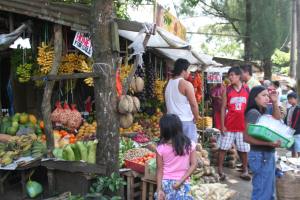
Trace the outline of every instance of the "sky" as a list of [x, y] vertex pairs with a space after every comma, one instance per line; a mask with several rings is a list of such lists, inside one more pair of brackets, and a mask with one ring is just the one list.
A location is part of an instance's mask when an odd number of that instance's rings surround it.
[[[152, 22], [152, 24], [154, 20], [153, 18], [154, 6], [150, 5], [145, 5], [137, 7], [139, 8], [137, 9], [139, 10], [133, 9], [129, 6], [128, 8], [128, 12], [131, 18], [131, 20], [141, 22]], [[199, 28], [200, 27], [214, 22], [213, 20], [207, 17], [200, 17], [196, 18], [188, 18], [180, 20], [180, 23], [184, 25], [187, 29], [187, 31], [193, 32], [197, 32]], [[187, 34], [187, 36], [189, 44], [192, 44], [193, 48], [199, 52], [200, 52], [200, 47], [201, 43], [205, 42], [205, 36], [203, 35], [192, 34]], [[170, 7], [170, 11], [169, 12], [178, 19], [174, 6], [172, 2], [177, 3], [180, 1], [178, 0], [158, 0], [157, 2], [162, 5]]]

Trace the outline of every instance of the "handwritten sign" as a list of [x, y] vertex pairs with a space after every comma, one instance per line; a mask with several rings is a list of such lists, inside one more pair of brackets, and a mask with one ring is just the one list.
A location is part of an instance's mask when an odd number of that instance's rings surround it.
[[76, 34], [73, 42], [73, 46], [77, 48], [85, 54], [90, 57], [92, 56], [92, 44], [90, 39], [86, 37], [82, 34], [80, 32], [76, 32]]
[[208, 72], [207, 77], [207, 83], [222, 83], [222, 72]]

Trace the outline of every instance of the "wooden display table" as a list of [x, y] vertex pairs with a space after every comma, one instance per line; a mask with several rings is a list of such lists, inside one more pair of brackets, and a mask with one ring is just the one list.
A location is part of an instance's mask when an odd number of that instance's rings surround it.
[[[154, 185], [158, 184], [154, 181], [152, 181], [142, 178], [143, 185], [142, 188], [142, 200], [146, 200], [148, 196], [148, 198], [149, 200], [153, 200], [154, 198], [154, 193], [155, 193], [154, 189]], [[149, 191], [147, 191], [148, 189], [148, 183], [149, 185]]]
[[[31, 161], [20, 165], [14, 170], [6, 170], [0, 169], [0, 188], [1, 196], [5, 195], [4, 194], [4, 183], [7, 178], [12, 171], [21, 171], [21, 180], [20, 182], [22, 185], [23, 198], [25, 198], [27, 196], [26, 187], [26, 181], [29, 177], [32, 171], [36, 169], [41, 163], [41, 158], [37, 158], [37, 159]], [[25, 170], [30, 170], [26, 173], [25, 174]]]
[[[141, 187], [142, 189], [142, 182], [136, 182], [135, 184], [134, 179], [137, 178], [143, 179], [144, 175], [145, 174], [137, 172], [132, 170], [129, 171], [121, 172], [121, 176], [124, 181], [126, 176], [127, 184], [127, 192], [126, 199], [128, 200], [132, 200], [135, 198], [133, 197], [141, 196], [142, 194]], [[137, 188], [140, 188], [140, 190], [135, 192], [134, 190]]]

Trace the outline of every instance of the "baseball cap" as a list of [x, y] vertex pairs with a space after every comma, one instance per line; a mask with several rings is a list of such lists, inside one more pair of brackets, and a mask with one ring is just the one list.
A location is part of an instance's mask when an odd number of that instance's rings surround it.
[[293, 84], [290, 83], [286, 85], [289, 87], [292, 88], [294, 87]]

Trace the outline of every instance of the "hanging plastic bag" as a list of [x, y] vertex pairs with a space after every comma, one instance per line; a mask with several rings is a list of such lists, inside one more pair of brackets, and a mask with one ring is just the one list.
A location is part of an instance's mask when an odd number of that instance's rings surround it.
[[118, 95], [118, 99], [120, 99], [121, 96], [123, 91], [122, 88], [121, 79], [118, 73], [119, 72], [119, 68], [116, 72], [116, 87]]
[[41, 192], [42, 194], [43, 189], [42, 185], [39, 183], [35, 181], [31, 181], [31, 179], [30, 179], [33, 174], [36, 171], [34, 170], [33, 170], [30, 175], [29, 178], [29, 180], [26, 185], [26, 189], [28, 194], [31, 198], [33, 198], [40, 194]]

